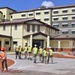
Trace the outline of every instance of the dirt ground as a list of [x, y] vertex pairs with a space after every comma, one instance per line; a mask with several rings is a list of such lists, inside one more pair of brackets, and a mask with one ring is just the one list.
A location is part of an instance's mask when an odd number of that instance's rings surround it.
[[[14, 64], [14, 61], [10, 59], [7, 59], [7, 63], [9, 67], [10, 66]], [[0, 62], [0, 71], [2, 67], [1, 64], [1, 60]]]

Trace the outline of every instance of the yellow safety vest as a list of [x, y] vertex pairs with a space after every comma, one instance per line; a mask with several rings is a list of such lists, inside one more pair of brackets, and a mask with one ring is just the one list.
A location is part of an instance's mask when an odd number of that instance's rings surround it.
[[16, 46], [15, 51], [18, 51], [18, 47], [17, 48]]
[[51, 48], [49, 51], [50, 56], [51, 55], [53, 55], [53, 50]]
[[31, 52], [31, 47], [28, 47], [28, 52]]
[[43, 56], [46, 56], [46, 50], [43, 51]]
[[37, 54], [37, 50], [38, 50], [35, 46], [33, 49], [33, 54]]
[[44, 49], [40, 48], [39, 50], [39, 54], [42, 54], [42, 50]]
[[26, 48], [25, 46], [24, 51], [27, 52], [27, 47]]

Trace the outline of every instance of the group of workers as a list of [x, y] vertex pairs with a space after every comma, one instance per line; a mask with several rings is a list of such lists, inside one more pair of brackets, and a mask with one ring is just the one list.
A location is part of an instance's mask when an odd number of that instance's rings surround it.
[[[17, 56], [20, 60], [21, 58], [22, 51], [23, 52], [25, 56], [25, 60], [27, 58], [29, 60], [30, 60], [34, 59], [34, 63], [36, 63], [37, 56], [39, 56], [39, 60], [43, 63], [49, 63], [50, 57], [51, 59], [51, 63], [53, 63], [53, 51], [50, 46], [48, 51], [47, 52], [46, 48], [42, 48], [41, 45], [38, 50], [37, 45], [33, 45], [35, 46], [32, 48], [29, 46], [25, 45], [25, 47], [23, 49], [21, 46], [17, 47], [16, 45], [15, 51], [16, 55], [15, 53], [16, 57], [17, 60]], [[32, 56], [34, 57], [31, 57]]]

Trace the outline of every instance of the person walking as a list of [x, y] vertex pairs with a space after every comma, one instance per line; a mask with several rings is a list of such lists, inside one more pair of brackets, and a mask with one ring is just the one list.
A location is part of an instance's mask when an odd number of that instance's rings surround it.
[[19, 49], [17, 45], [16, 44], [15, 50], [15, 54], [17, 60], [17, 56], [19, 59]]
[[42, 57], [42, 63], [46, 62], [44, 63], [46, 63], [47, 52], [45, 47], [43, 51], [42, 54], [43, 52]]
[[27, 52], [28, 48], [26, 44], [24, 48], [25, 60], [27, 57]]
[[31, 56], [32, 49], [29, 45], [28, 50], [28, 60], [31, 60], [32, 59]]
[[0, 59], [2, 63], [2, 71], [4, 71], [4, 66], [8, 72], [8, 70], [7, 59], [7, 57], [6, 50], [4, 46], [2, 46], [1, 49], [0, 55]]
[[36, 44], [33, 49], [33, 51], [34, 63], [36, 63], [36, 60], [38, 49], [36, 46]]
[[21, 59], [22, 49], [21, 45], [20, 47], [19, 45], [19, 59]]
[[42, 58], [42, 54], [43, 50], [40, 45], [39, 50], [39, 59], [41, 62]]
[[53, 51], [50, 46], [49, 49], [48, 58], [47, 62], [48, 64], [51, 57], [51, 62], [53, 65]]

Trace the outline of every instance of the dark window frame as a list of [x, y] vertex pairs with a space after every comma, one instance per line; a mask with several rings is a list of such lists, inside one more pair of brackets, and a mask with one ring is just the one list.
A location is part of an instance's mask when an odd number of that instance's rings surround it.
[[37, 31], [40, 32], [40, 27], [41, 26], [37, 25]]
[[32, 32], [35, 32], [35, 25], [32, 25]]
[[17, 30], [17, 25], [15, 25], [14, 28], [14, 30]]
[[3, 30], [6, 30], [6, 25], [3, 25]]
[[47, 11], [45, 11], [44, 14], [49, 14], [49, 12]]
[[68, 10], [64, 10], [61, 12], [66, 13], [68, 12]]
[[27, 32], [30, 32], [30, 25], [28, 23], [27, 28]]

